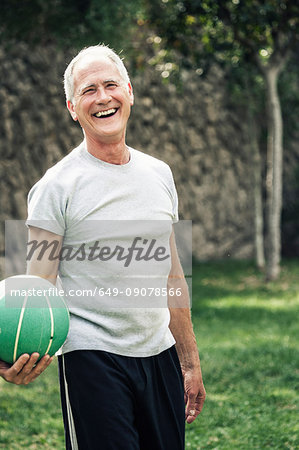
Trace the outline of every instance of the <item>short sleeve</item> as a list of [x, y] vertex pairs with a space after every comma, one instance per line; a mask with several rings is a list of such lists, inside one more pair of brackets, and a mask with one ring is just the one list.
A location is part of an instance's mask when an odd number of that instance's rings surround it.
[[28, 215], [26, 223], [27, 226], [33, 226], [44, 229], [53, 233], [63, 236], [65, 231], [65, 212], [66, 208], [65, 191], [59, 181], [49, 177], [46, 174], [42, 179], [33, 186], [28, 195]]
[[172, 207], [173, 223], [177, 223], [179, 221], [178, 206], [178, 197], [176, 188], [173, 176], [171, 169], [170, 168], [171, 180], [171, 186], [170, 186], [172, 198]]
[[179, 221], [178, 208], [178, 199], [177, 192], [175, 186], [174, 187], [174, 191], [173, 208], [173, 223], [177, 223]]

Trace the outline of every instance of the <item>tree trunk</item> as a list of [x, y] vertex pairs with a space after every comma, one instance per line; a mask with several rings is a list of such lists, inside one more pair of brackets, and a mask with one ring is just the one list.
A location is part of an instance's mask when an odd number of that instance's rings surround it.
[[255, 246], [256, 264], [259, 270], [263, 270], [265, 266], [264, 245], [264, 227], [263, 210], [262, 187], [262, 174], [261, 159], [256, 133], [256, 129], [252, 136], [253, 163], [254, 177], [254, 198], [255, 220]]
[[248, 98], [249, 105], [248, 106], [248, 119], [249, 139], [252, 157], [253, 179], [254, 212], [255, 238], [255, 259], [258, 269], [263, 270], [265, 266], [264, 245], [264, 227], [263, 210], [262, 187], [262, 175], [261, 158], [258, 141], [257, 131], [257, 127], [254, 116], [253, 106], [250, 102], [252, 101]]
[[268, 136], [267, 145], [267, 175], [266, 179], [267, 199], [267, 206], [266, 210], [267, 216], [267, 252], [266, 277], [267, 281], [276, 279], [279, 275], [280, 271], [281, 247], [281, 221], [282, 199], [282, 160], [283, 150], [282, 143], [283, 127], [280, 103], [277, 87], [278, 77], [281, 67], [269, 66], [265, 70], [265, 74], [267, 93]]

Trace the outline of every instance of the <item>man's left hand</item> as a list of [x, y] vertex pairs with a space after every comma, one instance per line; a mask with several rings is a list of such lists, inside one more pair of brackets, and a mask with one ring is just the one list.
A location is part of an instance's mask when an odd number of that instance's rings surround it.
[[185, 399], [186, 408], [185, 413], [185, 418], [187, 423], [192, 423], [201, 412], [205, 401], [206, 393], [203, 383], [200, 368], [199, 370], [193, 369], [189, 369], [187, 370], [182, 370], [183, 374], [184, 381]]

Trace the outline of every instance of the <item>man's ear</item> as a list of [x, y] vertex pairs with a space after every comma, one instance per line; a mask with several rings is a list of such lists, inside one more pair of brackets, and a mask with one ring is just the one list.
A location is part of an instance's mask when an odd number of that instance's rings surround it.
[[77, 114], [76, 114], [73, 103], [69, 100], [67, 102], [67, 107], [71, 116], [72, 116], [73, 120], [76, 121], [78, 120]]
[[130, 105], [133, 106], [134, 102], [134, 98], [133, 89], [131, 83], [128, 83], [128, 89], [130, 100]]

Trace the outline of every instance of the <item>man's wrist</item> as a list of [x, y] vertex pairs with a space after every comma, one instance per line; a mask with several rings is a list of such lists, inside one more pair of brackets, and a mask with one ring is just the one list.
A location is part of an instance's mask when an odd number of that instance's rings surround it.
[[182, 370], [186, 371], [190, 371], [200, 369], [200, 361], [198, 352], [197, 347], [194, 351], [190, 351], [186, 352], [185, 346], [176, 345], [176, 348], [180, 363]]

